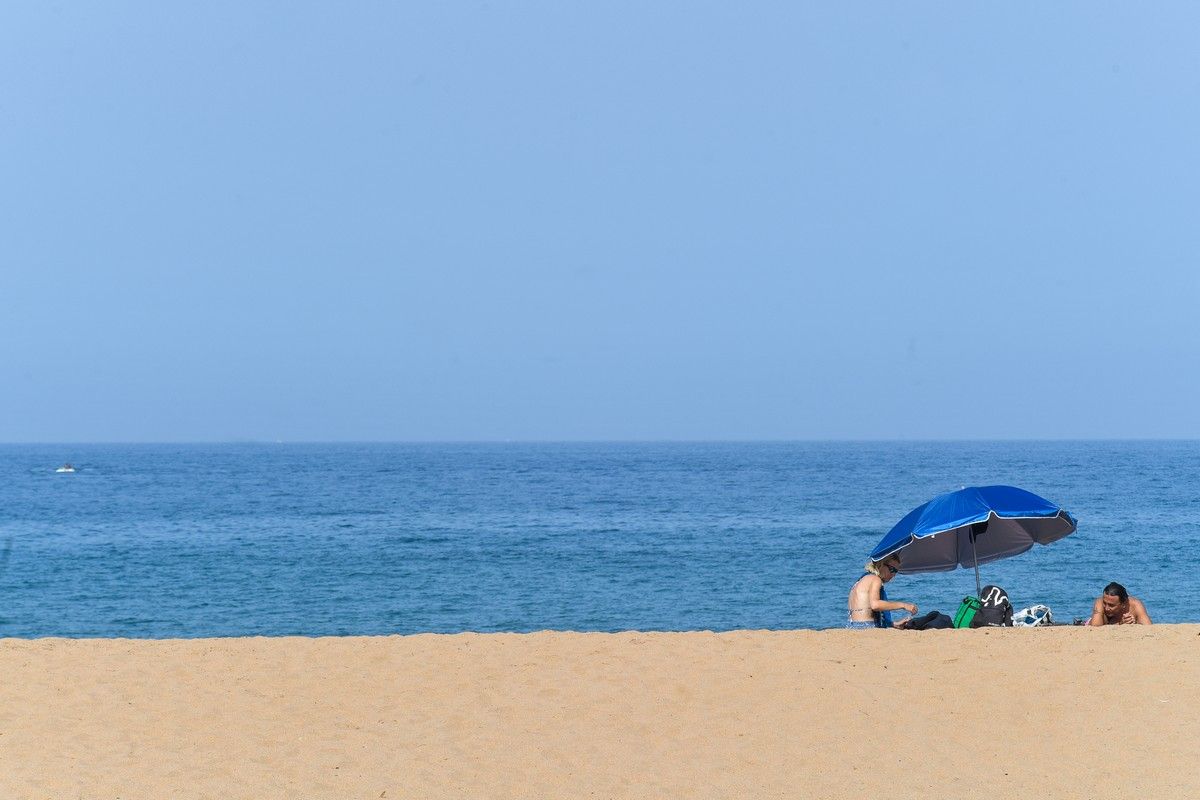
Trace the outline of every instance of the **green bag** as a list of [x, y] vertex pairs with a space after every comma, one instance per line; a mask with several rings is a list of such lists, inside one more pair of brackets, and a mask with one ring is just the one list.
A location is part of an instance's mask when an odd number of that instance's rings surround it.
[[972, 622], [976, 615], [982, 608], [982, 601], [976, 597], [971, 596], [964, 597], [953, 619], [953, 628], [970, 628]]

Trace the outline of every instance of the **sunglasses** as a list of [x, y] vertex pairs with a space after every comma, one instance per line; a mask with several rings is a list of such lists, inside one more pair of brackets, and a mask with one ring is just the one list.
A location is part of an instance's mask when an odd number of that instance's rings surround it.
[[898, 567], [890, 564], [885, 564], [885, 568], [889, 570], [892, 575], [898, 574]]

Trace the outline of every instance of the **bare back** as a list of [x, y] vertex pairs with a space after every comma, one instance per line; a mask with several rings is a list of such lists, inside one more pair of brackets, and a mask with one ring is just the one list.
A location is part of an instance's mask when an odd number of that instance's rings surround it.
[[872, 610], [873, 604], [879, 601], [883, 583], [879, 576], [867, 573], [861, 577], [851, 588], [848, 599], [848, 608], [851, 621], [857, 621], [868, 622], [876, 620], [876, 612]]

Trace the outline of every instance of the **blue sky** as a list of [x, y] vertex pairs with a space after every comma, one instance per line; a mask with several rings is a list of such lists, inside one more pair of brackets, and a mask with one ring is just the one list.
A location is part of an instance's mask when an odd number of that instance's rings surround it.
[[1192, 4], [980, 3], [205, 3], [103, 3], [5, 6], [0, 30], [0, 441], [1091, 438], [1197, 437], [1200, 163], [1200, 8]]

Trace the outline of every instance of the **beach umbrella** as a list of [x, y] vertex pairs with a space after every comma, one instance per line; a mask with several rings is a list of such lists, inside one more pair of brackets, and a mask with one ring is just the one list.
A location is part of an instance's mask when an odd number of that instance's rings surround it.
[[870, 558], [877, 561], [898, 554], [902, 573], [949, 571], [960, 567], [974, 567], [978, 595], [980, 590], [979, 565], [1024, 553], [1036, 543], [1045, 545], [1063, 538], [1076, 530], [1077, 522], [1068, 512], [1036, 494], [1011, 486], [968, 487], [941, 495], [913, 509], [885, 536], [871, 553]]

